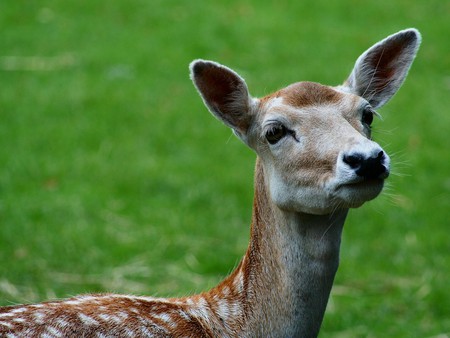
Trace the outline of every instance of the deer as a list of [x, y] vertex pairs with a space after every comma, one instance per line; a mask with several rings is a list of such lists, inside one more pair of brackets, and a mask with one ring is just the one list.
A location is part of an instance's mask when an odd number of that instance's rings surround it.
[[198, 59], [190, 63], [190, 77], [209, 111], [233, 131], [236, 136], [256, 153], [254, 180], [254, 198], [248, 248], [239, 264], [224, 280], [208, 291], [187, 297], [169, 298], [113, 294], [87, 294], [65, 299], [25, 305], [13, 305], [0, 308], [0, 336], [9, 338], [28, 337], [318, 337], [338, 265], [342, 230], [349, 209], [360, 207], [380, 194], [391, 170], [390, 156], [371, 138], [371, 124], [378, 115], [376, 110], [388, 102], [403, 84], [421, 43], [421, 36], [418, 30], [411, 28], [397, 32], [376, 43], [357, 59], [349, 76], [342, 85], [328, 86], [313, 82], [297, 82], [261, 98], [251, 96], [244, 79], [233, 70], [216, 62]]

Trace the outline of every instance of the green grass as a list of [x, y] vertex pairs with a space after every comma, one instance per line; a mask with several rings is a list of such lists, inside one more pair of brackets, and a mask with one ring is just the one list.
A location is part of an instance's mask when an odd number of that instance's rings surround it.
[[214, 59], [235, 69], [245, 77], [253, 94], [259, 97], [294, 81], [308, 80], [337, 85], [347, 76], [357, 56], [372, 44], [387, 35], [407, 27], [417, 27], [423, 34], [423, 44], [407, 81], [396, 97], [381, 111], [385, 121], [375, 121], [375, 138], [393, 155], [394, 173], [384, 196], [351, 213], [345, 227], [340, 266], [320, 337], [427, 337], [450, 334], [449, 247], [448, 232], [450, 200], [449, 107], [450, 74], [449, 3], [441, 0], [415, 1], [275, 1], [260, 0], [211, 2], [189, 1], [42, 1], [37, 2], [3, 1], [0, 8], [0, 304], [31, 302], [89, 292], [124, 292], [159, 295], [182, 295], [206, 289], [219, 281], [236, 265], [247, 245], [253, 189], [252, 184], [254, 154], [238, 142], [226, 128], [209, 116], [188, 77], [188, 63], [195, 58]]

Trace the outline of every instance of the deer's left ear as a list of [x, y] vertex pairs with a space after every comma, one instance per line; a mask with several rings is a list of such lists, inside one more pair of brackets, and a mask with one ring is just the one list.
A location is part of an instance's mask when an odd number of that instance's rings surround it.
[[245, 81], [235, 72], [229, 68], [212, 61], [198, 60], [194, 60], [190, 65], [191, 78], [209, 110], [215, 116], [231, 128], [232, 128], [236, 135], [246, 142], [248, 130], [253, 116], [251, 107], [253, 100], [250, 95]]
[[359, 57], [356, 62], [354, 68], [349, 77], [344, 84], [351, 92], [365, 98], [375, 108], [381, 107], [395, 94], [402, 84], [405, 79], [418, 50], [421, 40], [421, 34], [415, 29], [407, 29], [392, 35], [379, 42], [370, 48]]

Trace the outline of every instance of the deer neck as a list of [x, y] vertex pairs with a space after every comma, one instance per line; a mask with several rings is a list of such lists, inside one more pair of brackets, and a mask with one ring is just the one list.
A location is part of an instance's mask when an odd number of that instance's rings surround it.
[[264, 169], [260, 160], [257, 160], [255, 176], [255, 194], [253, 210], [250, 242], [247, 252], [236, 270], [215, 289], [231, 288], [233, 295], [242, 301], [241, 317], [242, 331], [238, 336], [291, 337], [295, 336], [308, 337], [317, 337], [323, 317], [336, 271], [338, 267], [341, 234], [347, 210], [338, 211], [331, 215], [318, 216], [284, 211], [275, 206], [271, 201], [264, 174]]

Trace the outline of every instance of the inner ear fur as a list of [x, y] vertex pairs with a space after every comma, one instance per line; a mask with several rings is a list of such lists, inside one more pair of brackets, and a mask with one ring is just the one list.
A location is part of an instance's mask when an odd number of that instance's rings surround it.
[[251, 98], [245, 81], [235, 72], [229, 68], [212, 61], [196, 60], [190, 64], [191, 77], [205, 104], [211, 112], [219, 119], [234, 130], [239, 135], [243, 135], [247, 133], [251, 120]]
[[344, 84], [354, 93], [366, 99], [375, 108], [381, 107], [394, 95], [401, 86], [407, 75], [413, 61], [417, 53], [421, 40], [421, 34], [415, 29], [407, 29], [387, 37], [370, 48], [359, 57], [356, 62], [354, 68], [349, 77]]

